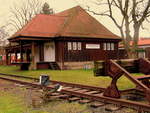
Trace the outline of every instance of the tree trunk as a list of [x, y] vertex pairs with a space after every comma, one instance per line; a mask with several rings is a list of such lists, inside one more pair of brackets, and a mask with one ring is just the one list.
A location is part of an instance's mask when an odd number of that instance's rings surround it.
[[125, 45], [125, 49], [127, 53], [129, 59], [134, 59], [138, 57], [137, 55], [138, 43], [139, 37], [139, 33], [140, 25], [137, 23], [135, 23], [133, 27], [134, 27], [134, 34], [132, 39], [133, 39], [132, 41], [129, 33], [128, 26], [126, 26], [126, 38], [124, 42], [125, 42], [124, 47]]
[[136, 58], [139, 57], [137, 55], [138, 45], [139, 35], [139, 31], [140, 27], [139, 24], [135, 24], [134, 26], [134, 30], [133, 43], [131, 47], [131, 50], [135, 59]]
[[129, 59], [133, 59], [137, 58], [137, 56], [135, 52], [131, 50], [126, 52], [128, 53], [127, 54]]

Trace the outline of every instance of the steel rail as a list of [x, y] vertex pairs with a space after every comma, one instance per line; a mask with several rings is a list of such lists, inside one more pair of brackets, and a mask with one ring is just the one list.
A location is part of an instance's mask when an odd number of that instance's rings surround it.
[[[93, 90], [104, 91], [106, 88], [99, 87], [86, 85], [81, 84], [71, 83], [59, 81], [51, 80], [51, 83], [54, 84], [59, 84], [65, 86], [72, 87], [76, 88], [75, 87], [79, 88], [83, 88]], [[39, 81], [39, 79], [37, 78], [24, 76], [22, 75], [18, 75], [10, 74], [0, 73], [0, 75], [8, 76], [9, 77], [20, 78], [29, 79], [37, 81]], [[130, 88], [132, 89], [120, 90], [121, 93], [124, 93], [135, 90], [135, 88]]]
[[[138, 110], [143, 111], [150, 111], [150, 105], [137, 102], [135, 102], [127, 100], [122, 99], [118, 99], [107, 97], [105, 97], [100, 94], [101, 95], [90, 94], [82, 93], [74, 91], [72, 91], [68, 89], [62, 89], [60, 93], [71, 95], [75, 96], [89, 99], [95, 101], [97, 101], [105, 103], [115, 104], [119, 106], [127, 107]], [[20, 84], [27, 85], [35, 87], [42, 88], [44, 87], [51, 90], [53, 88], [55, 87], [49, 86], [43, 86], [39, 84], [35, 83], [28, 82], [24, 81], [14, 80], [16, 79], [11, 79], [3, 77], [0, 77], [0, 79], [6, 80], [12, 82], [18, 83]]]
[[11, 77], [22, 78], [34, 80], [40, 80], [38, 78], [30, 77], [19, 75], [10, 74], [0, 73], [0, 75], [8, 76]]
[[92, 94], [94, 95], [84, 93], [74, 92], [76, 91], [71, 91], [63, 89], [64, 90], [60, 91], [66, 94], [69, 94], [80, 97], [89, 99], [95, 101], [97, 101], [105, 103], [114, 104], [119, 106], [126, 107], [138, 110], [146, 111], [150, 111], [150, 105], [142, 103], [136, 102], [131, 101], [123, 99], [118, 99], [102, 96], [104, 95], [96, 95]]
[[[72, 83], [63, 82], [59, 81], [51, 80], [50, 82], [54, 84], [60, 84], [61, 85], [73, 87], [84, 88], [92, 90], [104, 91], [106, 89], [104, 88], [98, 87], [86, 85], [84, 85]], [[0, 73], [0, 75], [2, 75], [12, 77], [21, 78], [30, 79], [38, 81], [40, 80], [37, 78], [23, 76], [8, 74]]]

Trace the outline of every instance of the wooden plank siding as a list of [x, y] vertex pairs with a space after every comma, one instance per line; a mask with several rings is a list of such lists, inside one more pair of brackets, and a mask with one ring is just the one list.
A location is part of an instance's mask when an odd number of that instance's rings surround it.
[[[54, 40], [55, 44], [55, 58], [56, 62], [69, 62], [76, 61], [74, 62], [83, 61], [95, 61], [99, 60], [114, 59], [118, 58], [118, 41], [110, 40], [94, 40], [94, 38], [92, 42], [92, 40], [67, 40], [63, 39], [65, 40]], [[40, 62], [44, 62], [44, 54], [45, 56], [44, 49], [44, 43], [48, 41], [35, 41], [35, 45], [38, 46], [39, 50], [39, 60]], [[31, 43], [27, 43], [29, 44], [22, 45], [22, 53], [27, 55], [27, 61], [30, 62], [31, 60], [30, 56], [31, 52]], [[81, 44], [81, 50], [68, 50], [68, 42], [72, 42], [70, 43], [76, 42], [80, 42]], [[6, 48], [7, 52], [10, 53], [20, 53], [20, 45], [13, 47]], [[114, 50], [104, 50], [103, 45], [104, 47], [104, 43], [114, 43]], [[86, 48], [86, 44], [100, 44], [100, 48], [98, 49], [88, 49]]]
[[[118, 55], [117, 56], [118, 50], [118, 42], [106, 41], [106, 42], [110, 43], [114, 43], [114, 50], [104, 50], [103, 45], [104, 42], [105, 44], [105, 41], [94, 41], [90, 42], [92, 41], [87, 42], [85, 41], [81, 41], [81, 44], [81, 50], [68, 50], [68, 42], [71, 42], [73, 41], [59, 41], [55, 42], [56, 46], [56, 61], [60, 62], [64, 61], [62, 62], [83, 61], [94, 61], [101, 60], [112, 59], [116, 59]], [[100, 44], [100, 49], [86, 49], [86, 44]], [[77, 41], [76, 42], [79, 42], [80, 42], [80, 41]], [[75, 42], [75, 41], [74, 41], [72, 42]]]

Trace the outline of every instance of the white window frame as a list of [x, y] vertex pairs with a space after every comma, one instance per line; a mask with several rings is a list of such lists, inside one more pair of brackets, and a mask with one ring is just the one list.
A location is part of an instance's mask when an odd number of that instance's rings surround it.
[[115, 45], [116, 44], [112, 43], [106, 42], [108, 43], [103, 43], [103, 50], [110, 50], [108, 51], [112, 50], [115, 50]]
[[107, 50], [107, 43], [103, 43], [103, 50]]
[[111, 43], [107, 43], [107, 50], [111, 50]]
[[77, 50], [77, 42], [73, 42], [73, 50]]
[[115, 50], [115, 44], [113, 43], [111, 43], [111, 50]]
[[76, 43], [78, 44], [78, 50], [82, 50], [82, 46], [81, 42]]
[[72, 50], [72, 43], [70, 42], [67, 43], [68, 50]]

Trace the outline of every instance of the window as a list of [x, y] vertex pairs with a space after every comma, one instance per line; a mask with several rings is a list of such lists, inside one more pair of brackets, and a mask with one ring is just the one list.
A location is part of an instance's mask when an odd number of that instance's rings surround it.
[[77, 50], [77, 42], [73, 42], [73, 50]]
[[111, 43], [111, 50], [114, 50], [115, 48], [114, 43]]
[[86, 49], [100, 49], [100, 44], [86, 44]]
[[82, 43], [80, 42], [68, 42], [67, 45], [68, 50], [81, 50], [82, 48]]
[[78, 50], [81, 50], [81, 42], [78, 42]]
[[103, 48], [105, 50], [107, 50], [107, 44], [105, 42]]
[[68, 50], [72, 50], [72, 46], [71, 42], [68, 42]]
[[113, 43], [104, 43], [103, 46], [103, 50], [115, 50], [115, 44]]
[[110, 43], [107, 43], [107, 50], [111, 50], [111, 48]]

